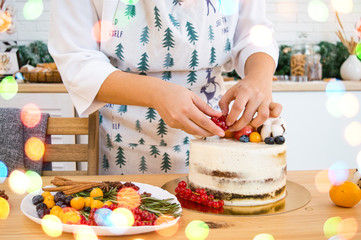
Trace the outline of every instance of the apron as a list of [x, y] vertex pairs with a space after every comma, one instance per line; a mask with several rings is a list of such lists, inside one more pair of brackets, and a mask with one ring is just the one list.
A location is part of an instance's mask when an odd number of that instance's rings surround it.
[[[156, 77], [185, 87], [197, 94], [214, 109], [219, 110], [218, 103], [224, 91], [221, 66], [230, 61], [234, 30], [229, 27], [237, 25], [229, 23], [238, 20], [238, 14], [227, 15], [218, 10], [222, 7], [219, 0], [196, 0], [180, 2], [176, 0], [105, 0], [102, 19], [111, 21], [113, 26], [106, 41], [101, 42], [101, 49], [109, 58], [112, 64], [122, 71]], [[134, 174], [187, 173], [189, 160], [189, 142], [193, 137], [178, 129], [173, 129], [166, 125], [155, 109], [136, 106], [108, 104], [99, 110], [100, 114], [100, 174]], [[111, 10], [106, 8], [113, 8], [114, 15], [108, 15]]]

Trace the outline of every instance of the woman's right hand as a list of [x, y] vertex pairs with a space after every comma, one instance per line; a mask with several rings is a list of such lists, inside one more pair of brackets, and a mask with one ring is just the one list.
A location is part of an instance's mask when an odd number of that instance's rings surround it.
[[225, 133], [222, 129], [215, 124], [209, 117], [219, 117], [223, 114], [214, 110], [209, 105], [193, 92], [181, 86], [167, 82], [165, 82], [159, 91], [154, 97], [153, 102], [155, 106], [151, 106], [156, 109], [167, 125], [173, 128], [181, 129], [190, 134], [205, 137], [216, 135], [223, 137]]

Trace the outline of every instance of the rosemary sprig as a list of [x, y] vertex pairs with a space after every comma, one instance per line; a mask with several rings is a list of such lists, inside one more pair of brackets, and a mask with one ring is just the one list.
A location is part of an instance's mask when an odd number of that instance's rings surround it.
[[170, 202], [174, 199], [171, 198], [167, 199], [158, 199], [153, 197], [149, 197], [144, 195], [141, 195], [141, 205], [138, 207], [143, 210], [146, 210], [153, 213], [158, 216], [163, 215], [171, 215], [175, 217], [177, 217], [181, 215], [179, 212], [180, 207], [179, 204], [174, 203]]

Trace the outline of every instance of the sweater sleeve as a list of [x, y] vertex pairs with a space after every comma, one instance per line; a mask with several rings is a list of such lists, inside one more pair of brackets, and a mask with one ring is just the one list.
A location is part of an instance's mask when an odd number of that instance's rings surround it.
[[110, 62], [107, 56], [100, 51], [100, 46], [94, 37], [93, 28], [96, 24], [100, 24], [97, 10], [92, 0], [57, 0], [51, 2], [51, 10], [49, 40], [49, 50], [60, 72], [64, 84], [67, 89], [75, 107], [80, 116], [86, 116], [102, 107], [106, 104], [94, 99], [104, 81], [112, 72], [117, 70]]
[[233, 67], [242, 79], [245, 77], [244, 69], [248, 57], [255, 53], [260, 52], [266, 53], [272, 57], [274, 61], [277, 67], [279, 54], [278, 46], [275, 40], [272, 38], [271, 42], [266, 46], [257, 46], [252, 43], [250, 36], [251, 29], [256, 26], [259, 25], [269, 28], [273, 35], [273, 27], [270, 21], [266, 17], [266, 4], [265, 0], [244, 0], [240, 1], [239, 10], [239, 18], [237, 24], [233, 41], [234, 45], [232, 49], [232, 59]]

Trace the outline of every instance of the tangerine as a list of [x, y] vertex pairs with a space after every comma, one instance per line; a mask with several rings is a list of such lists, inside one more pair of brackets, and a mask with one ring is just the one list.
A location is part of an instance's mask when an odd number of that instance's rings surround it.
[[99, 188], [94, 188], [90, 193], [90, 197], [92, 197], [94, 199], [98, 199], [98, 200], [103, 198], [103, 191]]
[[345, 182], [339, 185], [332, 185], [329, 191], [329, 195], [334, 204], [341, 207], [352, 207], [356, 205], [361, 199], [361, 189], [354, 183], [349, 181], [345, 181]]

